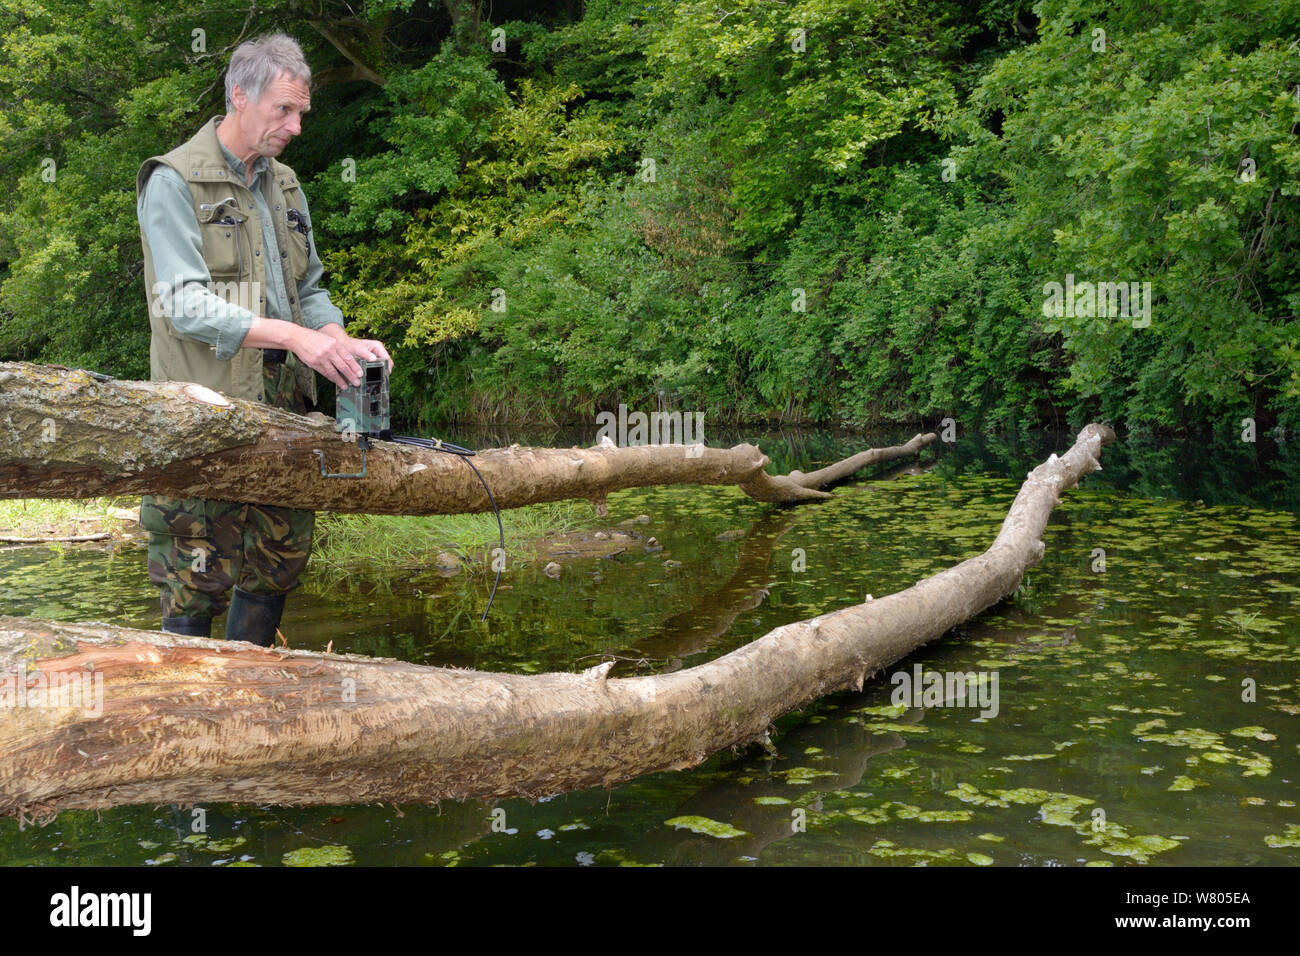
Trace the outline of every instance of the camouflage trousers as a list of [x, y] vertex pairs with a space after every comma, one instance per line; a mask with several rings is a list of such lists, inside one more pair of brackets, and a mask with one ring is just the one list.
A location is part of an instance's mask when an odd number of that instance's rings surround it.
[[[311, 511], [208, 499], [145, 495], [142, 500], [140, 522], [149, 533], [148, 571], [151, 582], [160, 589], [162, 617], [215, 617], [229, 606], [231, 588], [237, 585], [244, 591], [264, 595], [284, 594], [296, 587], [309, 557], [316, 514]], [[308, 403], [295, 383], [291, 364], [264, 362], [265, 402], [303, 415]]]

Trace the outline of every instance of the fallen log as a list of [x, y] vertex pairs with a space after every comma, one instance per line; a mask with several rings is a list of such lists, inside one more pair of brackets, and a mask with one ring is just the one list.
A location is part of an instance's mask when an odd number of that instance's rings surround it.
[[[862, 687], [864, 680], [1016, 591], [1026, 570], [1042, 559], [1044, 527], [1061, 494], [1099, 466], [1100, 449], [1115, 438], [1109, 427], [1089, 424], [1064, 456], [1053, 455], [1028, 475], [989, 550], [900, 592], [782, 627], [709, 663], [653, 677], [608, 678], [611, 661], [577, 674], [515, 675], [426, 667], [394, 660], [279, 650], [103, 626], [0, 617], [0, 702], [26, 697], [27, 706], [9, 706], [0, 718], [0, 814], [47, 817], [59, 810], [146, 803], [249, 802], [295, 805], [543, 796], [598, 785], [607, 787], [645, 773], [693, 767], [719, 749], [764, 739], [777, 717], [825, 694]], [[100, 707], [30, 706], [33, 693], [74, 681], [101, 680]]]
[[[259, 403], [230, 399], [194, 383], [120, 381], [82, 371], [19, 363], [0, 363], [0, 498], [79, 498], [146, 493], [240, 501], [307, 509], [380, 514], [459, 514], [492, 511], [491, 501], [475, 474], [453, 455], [379, 440], [365, 453], [325, 415], [299, 416]], [[758, 502], [787, 503], [831, 497], [819, 487], [848, 473], [839, 467], [832, 478], [773, 476], [763, 471], [770, 460], [755, 446], [744, 444], [728, 449], [669, 444], [616, 447], [612, 442], [587, 449], [510, 448], [480, 451], [474, 459], [501, 509], [573, 498], [587, 498], [603, 509], [606, 494], [627, 488], [669, 484], [734, 484]], [[915, 454], [937, 438], [932, 432], [895, 447], [867, 451], [853, 457], [854, 468]], [[362, 477], [325, 477], [323, 469], [335, 474], [366, 474]]]

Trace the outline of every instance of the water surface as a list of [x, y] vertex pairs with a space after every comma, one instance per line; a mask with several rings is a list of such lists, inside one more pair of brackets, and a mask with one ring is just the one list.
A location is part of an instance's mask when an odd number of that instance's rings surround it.
[[[1046, 530], [1046, 555], [1016, 596], [889, 669], [996, 674], [999, 712], [985, 719], [975, 707], [895, 705], [887, 674], [857, 693], [836, 694], [778, 721], [772, 754], [758, 747], [716, 755], [692, 771], [650, 775], [613, 789], [584, 791], [540, 801], [444, 803], [440, 806], [288, 808], [220, 805], [205, 806], [206, 832], [195, 833], [193, 812], [143, 806], [63, 814], [43, 829], [0, 820], [0, 861], [14, 864], [232, 865], [325, 864], [1115, 865], [1300, 864], [1300, 686], [1300, 463], [1286, 446], [1163, 444], [1130, 439], [1104, 451], [1104, 470], [1065, 495]], [[835, 489], [834, 500], [790, 509], [755, 504], [733, 488], [660, 487], [611, 495], [609, 524], [647, 514], [636, 533], [657, 538], [664, 550], [568, 561], [558, 582], [541, 574], [541, 562], [511, 564], [486, 624], [477, 623], [491, 580], [397, 572], [384, 579], [310, 585], [292, 598], [283, 628], [295, 647], [396, 657], [421, 663], [529, 673], [580, 669], [615, 655], [617, 676], [699, 664], [782, 625], [900, 589], [988, 547], [1026, 471], [1070, 438], [1045, 435], [1022, 441], [964, 440], [924, 453], [921, 468], [881, 467]], [[142, 550], [75, 548], [0, 551], [0, 612], [156, 628], [159, 617]], [[816, 432], [771, 434], [759, 441], [778, 470], [810, 470], [867, 445], [904, 440], [902, 432], [861, 438]], [[714, 445], [742, 439], [737, 435], [709, 436]]]

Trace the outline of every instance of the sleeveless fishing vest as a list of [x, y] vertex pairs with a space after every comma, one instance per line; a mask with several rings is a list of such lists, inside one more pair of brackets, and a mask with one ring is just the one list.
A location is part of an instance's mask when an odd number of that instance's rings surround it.
[[[137, 199], [157, 164], [165, 165], [179, 173], [189, 187], [201, 235], [203, 258], [211, 275], [210, 290], [225, 301], [235, 303], [262, 317], [266, 314], [266, 259], [259, 209], [251, 191], [225, 160], [216, 132], [221, 115], [206, 123], [193, 138], [165, 155], [146, 158], [136, 175]], [[142, 226], [141, 237], [151, 330], [150, 363], [152, 380], [196, 382], [234, 398], [263, 401], [263, 349], [242, 348], [228, 361], [216, 357], [216, 347], [179, 334], [170, 321], [169, 308], [154, 294], [156, 279], [152, 252]], [[293, 323], [304, 325], [296, 285], [307, 276], [310, 237], [289, 225], [289, 210], [295, 210], [300, 223], [308, 222], [297, 177], [289, 167], [269, 157], [269, 167], [262, 175], [263, 194], [271, 214]], [[316, 401], [315, 372], [289, 352], [285, 363], [292, 366], [300, 388], [311, 403]]]

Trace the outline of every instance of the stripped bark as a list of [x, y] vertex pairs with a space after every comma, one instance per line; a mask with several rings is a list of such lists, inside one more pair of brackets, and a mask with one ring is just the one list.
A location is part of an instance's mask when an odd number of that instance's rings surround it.
[[[365, 454], [336, 431], [333, 420], [321, 415], [299, 416], [259, 403], [229, 399], [195, 384], [118, 381], [78, 371], [19, 363], [0, 363], [0, 498], [78, 498], [147, 493], [237, 501], [307, 509], [380, 514], [459, 514], [491, 511], [491, 501], [475, 474], [453, 455], [380, 440]], [[669, 484], [735, 484], [756, 501], [787, 503], [831, 497], [818, 489], [830, 479], [767, 475], [768, 458], [755, 446], [744, 444], [728, 449], [666, 444], [619, 447], [610, 443], [586, 449], [511, 448], [480, 451], [473, 459], [502, 509], [573, 498], [588, 498], [602, 508], [607, 494], [627, 488]], [[918, 435], [904, 445], [867, 452], [863, 465], [913, 455], [937, 438], [933, 433]], [[321, 465], [335, 473], [367, 473], [365, 478], [324, 478]]]
[[0, 617], [0, 699], [15, 700], [20, 677], [30, 689], [61, 674], [103, 677], [104, 699], [99, 716], [71, 706], [12, 708], [0, 716], [0, 813], [21, 816], [140, 803], [251, 802], [298, 805], [540, 796], [599, 785], [610, 786], [648, 772], [689, 768], [720, 749], [764, 738], [777, 717], [827, 693], [861, 688], [865, 679], [1011, 594], [1044, 553], [1043, 530], [1061, 494], [1099, 466], [1100, 449], [1115, 438], [1106, 426], [1088, 425], [1067, 454], [1051, 457], [1028, 475], [989, 550], [895, 594], [784, 626], [714, 661], [670, 674], [609, 679], [610, 661], [578, 674], [513, 675], [426, 667], [393, 660], [267, 649], [118, 628]]

